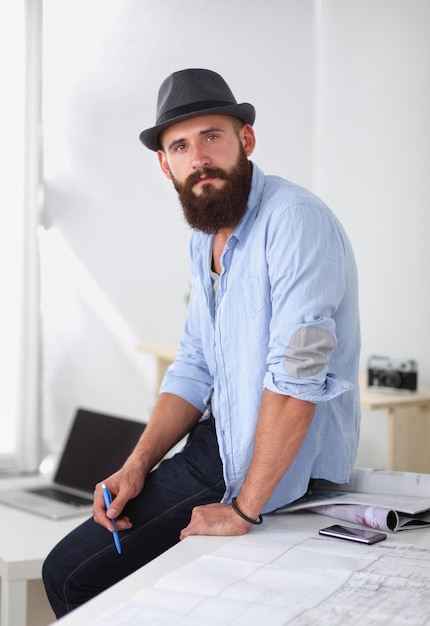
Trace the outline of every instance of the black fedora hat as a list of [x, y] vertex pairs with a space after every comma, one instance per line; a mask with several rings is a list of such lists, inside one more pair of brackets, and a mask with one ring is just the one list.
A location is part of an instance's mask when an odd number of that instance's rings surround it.
[[140, 139], [147, 148], [156, 151], [160, 149], [159, 136], [162, 131], [174, 123], [193, 117], [212, 114], [222, 114], [240, 118], [244, 123], [253, 124], [255, 119], [255, 109], [251, 104], [247, 103], [238, 104], [233, 94], [224, 79], [216, 72], [205, 69], [186, 69], [174, 73], [167, 77], [159, 89], [157, 106], [156, 125], [140, 133]]

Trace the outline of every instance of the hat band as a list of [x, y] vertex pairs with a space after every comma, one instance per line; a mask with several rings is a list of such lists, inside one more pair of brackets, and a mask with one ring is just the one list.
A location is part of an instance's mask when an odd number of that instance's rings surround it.
[[234, 102], [216, 100], [214, 101], [203, 101], [177, 107], [168, 111], [162, 115], [157, 119], [157, 125], [161, 124], [167, 121], [169, 121], [186, 114], [213, 108], [228, 106], [234, 106], [237, 104]]

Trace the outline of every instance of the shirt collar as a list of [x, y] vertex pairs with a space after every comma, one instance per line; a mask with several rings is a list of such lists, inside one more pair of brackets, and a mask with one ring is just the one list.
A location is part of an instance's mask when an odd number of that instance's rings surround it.
[[247, 211], [231, 235], [243, 244], [246, 240], [253, 226], [253, 224], [257, 216], [260, 205], [264, 184], [265, 175], [253, 162], [252, 167], [253, 167], [250, 192], [247, 204]]

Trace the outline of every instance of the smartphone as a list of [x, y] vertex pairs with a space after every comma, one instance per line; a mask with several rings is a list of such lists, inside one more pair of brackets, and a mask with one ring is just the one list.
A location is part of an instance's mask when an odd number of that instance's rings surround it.
[[353, 541], [368, 544], [373, 544], [386, 539], [387, 535], [384, 533], [358, 528], [360, 529], [336, 524], [319, 530], [320, 535], [328, 536]]

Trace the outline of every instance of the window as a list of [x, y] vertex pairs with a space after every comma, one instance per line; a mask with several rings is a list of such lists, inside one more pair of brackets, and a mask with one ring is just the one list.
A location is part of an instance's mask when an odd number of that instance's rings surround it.
[[2, 111], [0, 117], [0, 166], [2, 174], [0, 181], [0, 207], [2, 227], [0, 231], [0, 281], [2, 296], [0, 311], [0, 403], [1, 409], [0, 432], [0, 469], [36, 470], [39, 459], [39, 323], [37, 226], [38, 222], [37, 198], [40, 178], [39, 132], [40, 128], [40, 53], [42, 0], [5, 0], [0, 7], [0, 74], [2, 78]]

